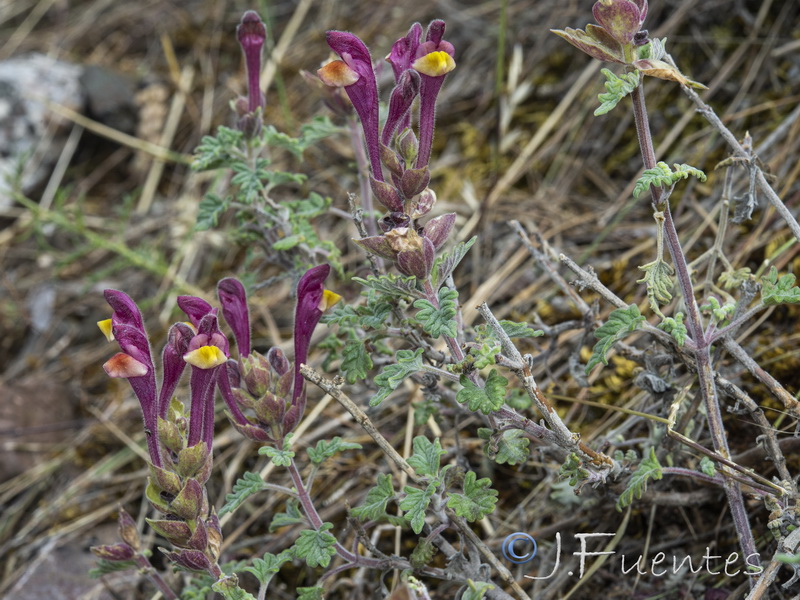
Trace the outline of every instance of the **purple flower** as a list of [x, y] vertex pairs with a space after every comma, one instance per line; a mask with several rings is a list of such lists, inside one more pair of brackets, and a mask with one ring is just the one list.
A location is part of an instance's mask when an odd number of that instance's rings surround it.
[[[422, 26], [418, 23], [414, 23], [410, 28], [406, 36], [397, 40], [393, 45], [390, 53], [386, 60], [391, 64], [398, 87], [400, 87], [403, 74], [409, 71], [416, 57], [417, 50], [419, 46], [422, 33]], [[409, 111], [400, 120], [397, 125], [397, 129], [401, 132], [410, 127], [411, 121], [411, 116]], [[392, 131], [387, 134], [389, 120], [383, 132], [382, 137], [386, 139], [391, 139]], [[388, 144], [388, 141], [384, 141], [383, 144]]]
[[418, 169], [428, 165], [432, 146], [435, 115], [435, 103], [442, 85], [447, 74], [455, 68], [453, 45], [442, 39], [445, 31], [445, 22], [441, 20], [434, 20], [429, 25], [426, 36], [426, 41], [417, 48], [417, 57], [411, 66], [421, 75], [419, 130], [419, 150], [416, 163]]
[[246, 293], [243, 284], [234, 278], [225, 278], [218, 283], [218, 294], [222, 308], [223, 315], [229, 326], [233, 331], [239, 355], [246, 356], [250, 354], [250, 324]]
[[253, 113], [259, 108], [263, 108], [266, 104], [260, 89], [261, 54], [263, 45], [266, 39], [266, 28], [256, 11], [249, 10], [244, 13], [236, 30], [238, 40], [244, 53], [248, 80], [248, 112]]
[[330, 271], [330, 265], [324, 264], [309, 269], [300, 279], [297, 289], [297, 304], [295, 313], [294, 336], [294, 348], [295, 352], [294, 369], [294, 381], [291, 404], [284, 417], [283, 426], [283, 435], [292, 431], [301, 418], [305, 408], [305, 381], [300, 371], [300, 366], [307, 361], [310, 343], [313, 332], [325, 311], [334, 305], [341, 299], [339, 295], [325, 289], [323, 284]]
[[149, 454], [154, 465], [161, 466], [161, 459], [157, 437], [157, 420], [159, 413], [155, 372], [148, 339], [141, 314], [133, 300], [125, 292], [109, 289], [104, 292], [105, 299], [112, 308], [111, 333], [118, 343], [122, 351], [104, 365], [105, 370], [110, 376], [127, 378], [141, 406]]
[[330, 62], [319, 70], [318, 74], [324, 83], [336, 87], [343, 87], [361, 121], [371, 165], [372, 176], [379, 181], [383, 181], [380, 158], [378, 90], [370, 53], [365, 44], [354, 34], [338, 31], [330, 31], [326, 34], [329, 47], [340, 56], [342, 60]]

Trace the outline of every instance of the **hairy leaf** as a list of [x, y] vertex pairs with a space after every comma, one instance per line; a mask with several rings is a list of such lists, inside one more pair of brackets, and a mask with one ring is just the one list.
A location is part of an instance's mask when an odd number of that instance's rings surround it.
[[658, 310], [659, 305], [667, 305], [672, 299], [672, 294], [670, 290], [673, 286], [672, 275], [675, 273], [673, 267], [660, 258], [638, 268], [645, 272], [645, 276], [636, 283], [646, 283], [648, 296], [651, 306], [655, 312]]
[[662, 468], [658, 461], [653, 447], [651, 447], [648, 456], [641, 461], [637, 469], [632, 475], [627, 487], [620, 496], [616, 504], [617, 510], [621, 512], [623, 508], [627, 507], [632, 503], [634, 499], [640, 499], [646, 490], [648, 479], [659, 480], [663, 477]]
[[487, 582], [468, 580], [468, 587], [461, 596], [461, 600], [480, 600], [484, 598], [487, 591], [495, 588], [495, 585]]
[[258, 451], [258, 455], [266, 455], [270, 457], [277, 466], [281, 466], [288, 467], [295, 455], [294, 451], [290, 450], [291, 444], [292, 433], [286, 436], [282, 449], [278, 449], [270, 446], [261, 447]]
[[370, 400], [370, 406], [376, 406], [393, 392], [406, 377], [418, 371], [422, 368], [422, 357], [423, 349], [419, 347], [416, 351], [406, 350], [399, 350], [397, 353], [397, 363], [392, 365], [385, 366], [379, 374], [375, 377], [374, 381], [378, 387], [378, 391], [374, 397]]
[[762, 286], [761, 295], [763, 303], [767, 306], [785, 303], [800, 303], [800, 289], [795, 284], [796, 279], [794, 275], [790, 273], [784, 275], [779, 278], [777, 268], [772, 266], [768, 274], [761, 279]]
[[609, 112], [627, 95], [633, 92], [639, 83], [639, 74], [638, 70], [618, 76], [608, 69], [604, 68], [600, 72], [608, 79], [605, 83], [606, 92], [599, 94], [598, 98], [602, 104], [594, 112], [594, 116], [600, 116]]
[[298, 587], [297, 590], [298, 595], [296, 600], [324, 600], [324, 587], [314, 586], [316, 587]]
[[315, 448], [308, 447], [307, 452], [311, 461], [316, 464], [320, 464], [329, 458], [342, 451], [353, 449], [362, 449], [361, 444], [343, 441], [341, 437], [337, 436], [328, 441], [324, 440], [318, 440]]
[[446, 280], [452, 273], [467, 253], [477, 240], [477, 236], [473, 236], [470, 240], [456, 244], [451, 251], [438, 257], [434, 263], [431, 274], [431, 278], [434, 289], [438, 290], [440, 286], [444, 284]]
[[296, 556], [305, 560], [309, 567], [315, 568], [321, 566], [326, 568], [329, 564], [331, 559], [336, 553], [335, 547], [336, 542], [336, 538], [328, 532], [334, 526], [330, 523], [323, 523], [319, 530], [302, 530], [294, 546]]
[[404, 486], [404, 491], [406, 495], [399, 503], [400, 508], [406, 513], [405, 516], [409, 521], [412, 529], [418, 535], [423, 529], [425, 521], [425, 512], [437, 487], [436, 483], [430, 483], [425, 490], [419, 489], [409, 486]]
[[346, 381], [351, 384], [366, 378], [368, 372], [373, 368], [373, 362], [371, 357], [365, 346], [365, 340], [353, 336], [348, 341], [342, 352], [343, 360], [341, 366], [341, 371]]
[[700, 462], [700, 471], [707, 475], [711, 477], [715, 476], [717, 471], [714, 462], [708, 457], [704, 455]]
[[230, 196], [223, 199], [213, 193], [209, 193], [204, 196], [199, 205], [198, 210], [196, 226], [196, 230], [201, 231], [208, 230], [217, 226], [221, 215], [229, 208]]
[[262, 586], [267, 587], [274, 575], [279, 572], [282, 565], [292, 560], [293, 556], [292, 552], [288, 550], [284, 550], [280, 554], [275, 555], [268, 552], [261, 558], [254, 558], [252, 566], [246, 567], [243, 571], [248, 572], [254, 575]]
[[285, 512], [275, 513], [269, 527], [269, 531], [273, 532], [279, 528], [290, 525], [294, 525], [300, 523], [306, 523], [306, 519], [300, 511], [297, 499], [286, 501]]
[[479, 411], [487, 415], [498, 410], [502, 407], [504, 401], [506, 388], [508, 384], [508, 380], [497, 373], [496, 369], [492, 369], [487, 380], [484, 388], [480, 388], [470, 380], [467, 376], [462, 374], [459, 381], [463, 388], [457, 392], [456, 399], [459, 403], [467, 403], [471, 411]]
[[476, 481], [476, 474], [472, 471], [468, 471], [465, 476], [463, 484], [463, 494], [451, 493], [448, 499], [447, 506], [453, 509], [458, 516], [465, 518], [472, 523], [493, 512], [497, 501], [498, 492], [491, 488], [491, 481], [488, 477]]
[[[519, 429], [511, 429], [504, 431], [498, 436], [492, 436], [492, 429], [484, 428], [479, 428], [478, 433], [479, 437], [487, 441], [484, 450], [487, 456], [499, 464], [505, 464], [514, 465], [526, 462], [529, 452], [530, 439], [526, 437], [523, 431]], [[496, 449], [492, 447], [496, 444]]]
[[601, 363], [607, 365], [607, 354], [615, 342], [620, 340], [628, 334], [638, 329], [645, 320], [637, 305], [631, 305], [627, 308], [614, 310], [609, 316], [607, 322], [597, 329], [594, 334], [598, 341], [594, 346], [592, 355], [584, 371], [588, 374], [594, 366]]
[[377, 485], [369, 490], [366, 497], [361, 506], [352, 509], [351, 513], [355, 516], [363, 520], [377, 520], [383, 518], [386, 514], [386, 506], [389, 501], [394, 498], [395, 494], [392, 483], [392, 475], [379, 473], [377, 477]]
[[675, 339], [679, 346], [683, 346], [684, 345], [688, 335], [687, 329], [683, 321], [684, 317], [683, 313], [679, 312], [673, 317], [664, 318], [658, 326], [658, 328], [668, 333]]
[[136, 569], [137, 565], [134, 560], [120, 561], [111, 561], [104, 559], [98, 559], [95, 564], [96, 566], [89, 570], [88, 574], [90, 578], [97, 579], [107, 574], [123, 571], [130, 569]]
[[195, 151], [195, 156], [192, 165], [192, 169], [198, 171], [208, 170], [218, 168], [231, 160], [233, 154], [237, 153], [243, 139], [243, 133], [238, 130], [222, 126], [217, 129], [216, 136], [204, 136]]
[[453, 338], [457, 336], [457, 325], [455, 319], [457, 313], [456, 302], [458, 291], [447, 288], [441, 288], [438, 293], [439, 308], [426, 299], [419, 299], [414, 302], [414, 306], [419, 309], [415, 316], [421, 323], [424, 330], [434, 338], [438, 338], [443, 335]]
[[259, 474], [251, 472], [245, 472], [242, 477], [234, 485], [231, 493], [226, 496], [226, 502], [219, 512], [219, 516], [221, 517], [230, 512], [234, 512], [251, 496], [266, 489], [266, 484]]
[[424, 436], [418, 436], [413, 439], [413, 455], [407, 459], [408, 464], [413, 467], [417, 474], [423, 477], [428, 477], [435, 478], [438, 476], [441, 457], [447, 452], [443, 450], [438, 437], [432, 442]]
[[664, 162], [658, 162], [655, 167], [644, 171], [642, 175], [637, 181], [633, 194], [636, 199], [641, 194], [649, 189], [651, 185], [657, 188], [662, 186], [667, 187], [673, 186], [678, 180], [687, 178], [691, 175], [704, 182], [707, 178], [704, 172], [696, 168], [686, 164], [673, 164], [674, 171]]
[[358, 277], [354, 277], [351, 279], [367, 287], [388, 295], [403, 298], [424, 298], [424, 293], [416, 287], [416, 278], [413, 276], [389, 275], [376, 276], [370, 275], [365, 279]]

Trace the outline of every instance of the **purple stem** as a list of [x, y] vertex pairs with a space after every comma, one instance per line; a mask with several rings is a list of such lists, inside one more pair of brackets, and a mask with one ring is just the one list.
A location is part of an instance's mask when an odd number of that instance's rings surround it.
[[[677, 279], [682, 292], [687, 311], [687, 325], [696, 345], [695, 355], [699, 387], [706, 409], [708, 422], [714, 450], [724, 458], [730, 458], [730, 453], [726, 438], [712, 370], [710, 353], [711, 343], [703, 328], [687, 264], [669, 208], [668, 199], [663, 197], [655, 187], [651, 186], [652, 205], [664, 211], [664, 224], [666, 243], [672, 257]], [[740, 487], [736, 482], [726, 477], [723, 484], [744, 556], [758, 558], [755, 543], [746, 512]], [[639, 84], [632, 93], [632, 101], [637, 133], [645, 168], [653, 168], [656, 163], [655, 153], [647, 113], [643, 85]], [[754, 577], [751, 581], [751, 586], [755, 584]]]
[[433, 138], [434, 134], [435, 116], [435, 109], [436, 99], [444, 81], [445, 77], [433, 77], [421, 75], [419, 126], [419, 149], [417, 159], [415, 166], [418, 169], [428, 165], [430, 158]]
[[162, 594], [166, 600], [179, 600], [176, 594], [165, 582], [158, 571], [153, 567], [148, 558], [140, 553], [136, 553], [135, 561], [141, 572], [145, 573], [151, 580]]

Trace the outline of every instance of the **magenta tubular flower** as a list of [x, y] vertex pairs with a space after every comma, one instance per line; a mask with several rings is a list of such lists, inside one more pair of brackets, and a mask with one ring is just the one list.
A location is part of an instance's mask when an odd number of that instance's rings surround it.
[[159, 408], [158, 414], [162, 419], [166, 419], [172, 396], [186, 367], [183, 357], [188, 351], [189, 344], [194, 335], [192, 329], [184, 323], [176, 323], [169, 330], [167, 343], [164, 348], [162, 356], [163, 372], [163, 377], [158, 404]]
[[363, 42], [354, 34], [338, 31], [329, 31], [326, 36], [329, 47], [340, 56], [342, 60], [329, 63], [319, 70], [318, 74], [324, 83], [336, 87], [343, 87], [361, 121], [371, 165], [372, 176], [379, 181], [384, 181], [380, 161], [378, 88], [369, 51]]
[[220, 369], [227, 361], [229, 353], [229, 343], [219, 329], [215, 308], [204, 316], [197, 325], [197, 333], [190, 341], [186, 352], [182, 359], [192, 367], [190, 383], [191, 389], [191, 397], [189, 431], [187, 445], [191, 447], [202, 441], [206, 442], [209, 452], [213, 442], [214, 410], [214, 391]]
[[154, 465], [161, 466], [162, 462], [157, 437], [157, 419], [159, 412], [155, 371], [148, 339], [139, 309], [128, 295], [120, 291], [109, 289], [104, 291], [104, 297], [113, 310], [111, 321], [111, 330], [122, 351], [103, 366], [110, 376], [127, 378], [141, 406], [149, 454]]
[[426, 36], [426, 41], [417, 48], [417, 57], [411, 66], [421, 74], [419, 128], [419, 151], [415, 167], [418, 169], [428, 165], [430, 158], [434, 129], [436, 99], [447, 74], [455, 68], [453, 45], [442, 39], [445, 31], [445, 22], [441, 20], [434, 20], [429, 24]]
[[238, 40], [244, 52], [248, 82], [248, 110], [252, 113], [265, 105], [260, 89], [261, 54], [266, 37], [266, 28], [256, 11], [249, 10], [244, 13], [236, 30]]
[[420, 76], [415, 70], [406, 70], [401, 75], [396, 86], [392, 92], [389, 105], [389, 112], [381, 136], [381, 144], [388, 146], [395, 131], [399, 127], [401, 131], [410, 125], [411, 107], [420, 89]]
[[294, 348], [295, 352], [294, 367], [294, 380], [291, 405], [284, 416], [283, 425], [283, 435], [291, 432], [298, 423], [304, 411], [306, 402], [305, 391], [305, 381], [300, 371], [300, 366], [307, 361], [309, 348], [312, 335], [315, 328], [325, 311], [336, 303], [341, 297], [323, 288], [323, 284], [330, 271], [330, 265], [324, 264], [309, 269], [300, 279], [297, 289], [297, 303], [295, 315], [294, 336]]
[[[422, 34], [422, 27], [419, 23], [415, 23], [410, 27], [406, 36], [397, 40], [393, 45], [391, 51], [386, 60], [391, 64], [396, 82], [399, 86], [403, 74], [411, 69], [412, 64], [416, 58], [417, 49], [419, 47]], [[402, 132], [405, 129], [410, 127], [411, 123], [411, 115], [408, 111], [396, 125], [397, 130]], [[387, 137], [386, 127], [382, 134], [384, 138], [391, 139], [392, 130]], [[385, 140], [384, 145], [389, 143]]]
[[243, 284], [234, 278], [225, 278], [218, 283], [218, 293], [224, 318], [233, 332], [240, 358], [245, 357], [251, 353], [251, 346], [249, 313], [246, 294]]

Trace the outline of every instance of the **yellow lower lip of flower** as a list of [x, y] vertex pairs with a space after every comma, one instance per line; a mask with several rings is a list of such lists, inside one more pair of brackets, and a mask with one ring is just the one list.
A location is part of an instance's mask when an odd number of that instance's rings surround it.
[[412, 64], [412, 68], [422, 74], [434, 77], [444, 76], [455, 68], [456, 64], [452, 56], [443, 51], [435, 51], [419, 58]]
[[203, 369], [210, 369], [225, 363], [228, 359], [223, 352], [217, 346], [202, 346], [184, 355], [184, 361], [193, 366]]
[[339, 302], [343, 298], [338, 294], [324, 288], [322, 298], [318, 307], [320, 311], [325, 312], [331, 308]]
[[98, 326], [109, 342], [114, 341], [114, 337], [112, 329], [112, 319], [106, 319], [97, 322]]

